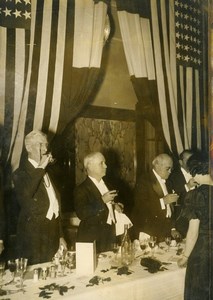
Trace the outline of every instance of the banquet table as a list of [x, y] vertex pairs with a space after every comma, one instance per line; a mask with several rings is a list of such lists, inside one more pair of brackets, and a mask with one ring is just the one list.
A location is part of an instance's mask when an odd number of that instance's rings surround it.
[[[18, 288], [13, 285], [8, 285], [2, 286], [3, 290], [8, 291], [8, 295], [0, 296], [0, 300], [17, 299], [27, 300], [36, 299], [47, 299], [41, 293], [44, 286], [56, 285], [59, 287], [67, 287], [68, 289], [61, 295], [58, 288], [51, 290], [47, 289], [49, 299], [65, 300], [66, 299], [85, 300], [89, 299], [96, 300], [154, 300], [165, 299], [182, 300], [183, 296], [185, 272], [185, 268], [182, 269], [177, 266], [177, 258], [178, 260], [177, 250], [171, 248], [168, 253], [163, 249], [157, 248], [155, 251], [155, 258], [164, 263], [165, 270], [154, 273], [148, 272], [145, 267], [141, 266], [140, 262], [143, 255], [140, 249], [135, 254], [135, 258], [132, 264], [128, 268], [128, 274], [118, 275], [118, 269], [115, 265], [113, 252], [106, 252], [100, 255], [98, 259], [97, 266], [94, 273], [90, 275], [78, 276], [75, 269], [65, 271], [65, 276], [61, 277], [51, 278], [48, 275], [45, 280], [41, 278], [35, 283], [33, 279], [33, 270], [39, 267], [50, 266], [51, 262], [39, 265], [29, 266], [24, 279], [24, 292], [20, 291], [16, 292]], [[90, 279], [94, 279], [95, 275], [98, 280], [94, 285], [89, 284]], [[4, 280], [9, 280], [10, 273], [7, 269]]]

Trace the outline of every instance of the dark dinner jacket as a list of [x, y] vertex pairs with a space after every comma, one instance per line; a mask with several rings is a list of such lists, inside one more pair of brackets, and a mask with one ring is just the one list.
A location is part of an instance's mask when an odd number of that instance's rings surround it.
[[[147, 233], [147, 234], [156, 236], [160, 239], [171, 233], [171, 230], [174, 226], [174, 218], [166, 218], [166, 214], [167, 210], [161, 208], [160, 199], [164, 197], [163, 191], [160, 184], [152, 170], [151, 172], [142, 177], [137, 180], [135, 191], [134, 205], [132, 215], [132, 220], [135, 234], [135, 238], [137, 238], [140, 231]], [[167, 187], [168, 193], [172, 192], [169, 187]]]
[[[29, 262], [33, 264], [51, 260], [58, 249], [59, 245], [59, 238], [63, 236], [60, 216], [57, 218], [53, 217], [50, 221], [45, 217], [49, 208], [49, 198], [44, 184], [43, 177], [45, 173], [45, 170], [41, 168], [35, 168], [27, 159], [13, 174], [13, 181], [18, 202], [20, 206], [20, 210], [17, 228], [17, 255], [26, 256], [29, 260]], [[60, 197], [54, 185], [53, 186], [60, 206]], [[52, 179], [51, 182], [53, 184]]]
[[[78, 217], [81, 221], [78, 230], [77, 237], [77, 241], [82, 242], [92, 242], [96, 239], [97, 247], [98, 251], [104, 251], [105, 245], [104, 245], [107, 239], [107, 235], [109, 232], [111, 226], [106, 223], [107, 221], [109, 211], [107, 205], [103, 202], [101, 193], [100, 192], [91, 179], [88, 176], [80, 185], [75, 188], [74, 193], [74, 200], [75, 210]], [[105, 239], [103, 238], [105, 234]]]
[[5, 236], [5, 217], [4, 200], [4, 196], [3, 179], [3, 172], [1, 166], [0, 167], [0, 240], [4, 240]]

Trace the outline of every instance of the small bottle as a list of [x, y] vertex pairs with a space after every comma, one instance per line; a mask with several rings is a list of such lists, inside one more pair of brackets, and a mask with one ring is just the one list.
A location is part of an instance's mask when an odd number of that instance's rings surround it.
[[38, 269], [34, 269], [33, 280], [35, 282], [39, 281], [38, 280]]
[[128, 231], [128, 226], [126, 223], [124, 226], [124, 233], [123, 238], [121, 244], [121, 259], [122, 265], [126, 265], [127, 266], [131, 264], [132, 263], [134, 254], [133, 253], [133, 248], [132, 244]]

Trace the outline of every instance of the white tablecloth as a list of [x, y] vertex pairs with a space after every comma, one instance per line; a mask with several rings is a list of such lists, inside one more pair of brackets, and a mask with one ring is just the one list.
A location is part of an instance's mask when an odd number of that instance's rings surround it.
[[[129, 269], [132, 273], [129, 275], [117, 275], [117, 270], [110, 267], [114, 265], [113, 260], [113, 253], [110, 252], [106, 253], [106, 257], [99, 258], [97, 268], [94, 274], [87, 276], [78, 277], [75, 272], [75, 270], [63, 277], [52, 278], [48, 278], [45, 280], [40, 279], [36, 282], [29, 278], [33, 275], [32, 271], [28, 271], [24, 282], [25, 286], [25, 293], [20, 292], [13, 294], [1, 296], [0, 299], [22, 299], [20, 300], [44, 299], [38, 295], [42, 291], [38, 288], [53, 283], [75, 288], [70, 289], [61, 296], [57, 290], [54, 290], [50, 299], [54, 300], [57, 299], [66, 300], [64, 299], [85, 300], [91, 299], [94, 300], [157, 300], [161, 299], [164, 300], [168, 299], [181, 300], [183, 299], [185, 269], [179, 269], [175, 261], [175, 250], [168, 253], [164, 253], [160, 250], [156, 252], [156, 257], [163, 262], [172, 262], [171, 264], [164, 266], [169, 269], [152, 274], [140, 265], [141, 256], [135, 259]], [[110, 278], [110, 281], [105, 281], [101, 282], [97, 285], [86, 287], [90, 279], [97, 275], [103, 279]], [[14, 286], [9, 285], [2, 288], [10, 290], [15, 289]], [[5, 281], [8, 276], [8, 270], [5, 276]], [[138, 252], [136, 256], [140, 255], [142, 253]], [[31, 266], [30, 269], [31, 270], [36, 266]]]

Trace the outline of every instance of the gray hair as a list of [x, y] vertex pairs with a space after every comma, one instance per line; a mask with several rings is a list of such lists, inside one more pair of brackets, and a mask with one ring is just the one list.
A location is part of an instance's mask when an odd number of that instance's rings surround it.
[[88, 165], [97, 157], [95, 156], [102, 155], [102, 153], [100, 152], [92, 152], [90, 153], [84, 157], [84, 162], [83, 160], [84, 166], [84, 167], [87, 171], [88, 168]]
[[163, 154], [160, 154], [154, 158], [154, 160], [152, 162], [153, 167], [157, 166], [155, 165], [160, 165], [164, 163], [165, 160], [169, 160], [173, 161], [171, 156], [165, 153], [161, 153]]
[[25, 141], [24, 139], [25, 144], [25, 148], [28, 145], [30, 145], [36, 142], [38, 140], [36, 139], [42, 136], [43, 137], [47, 137], [47, 135], [41, 131], [39, 130], [34, 130], [32, 131], [28, 134], [25, 136]]

